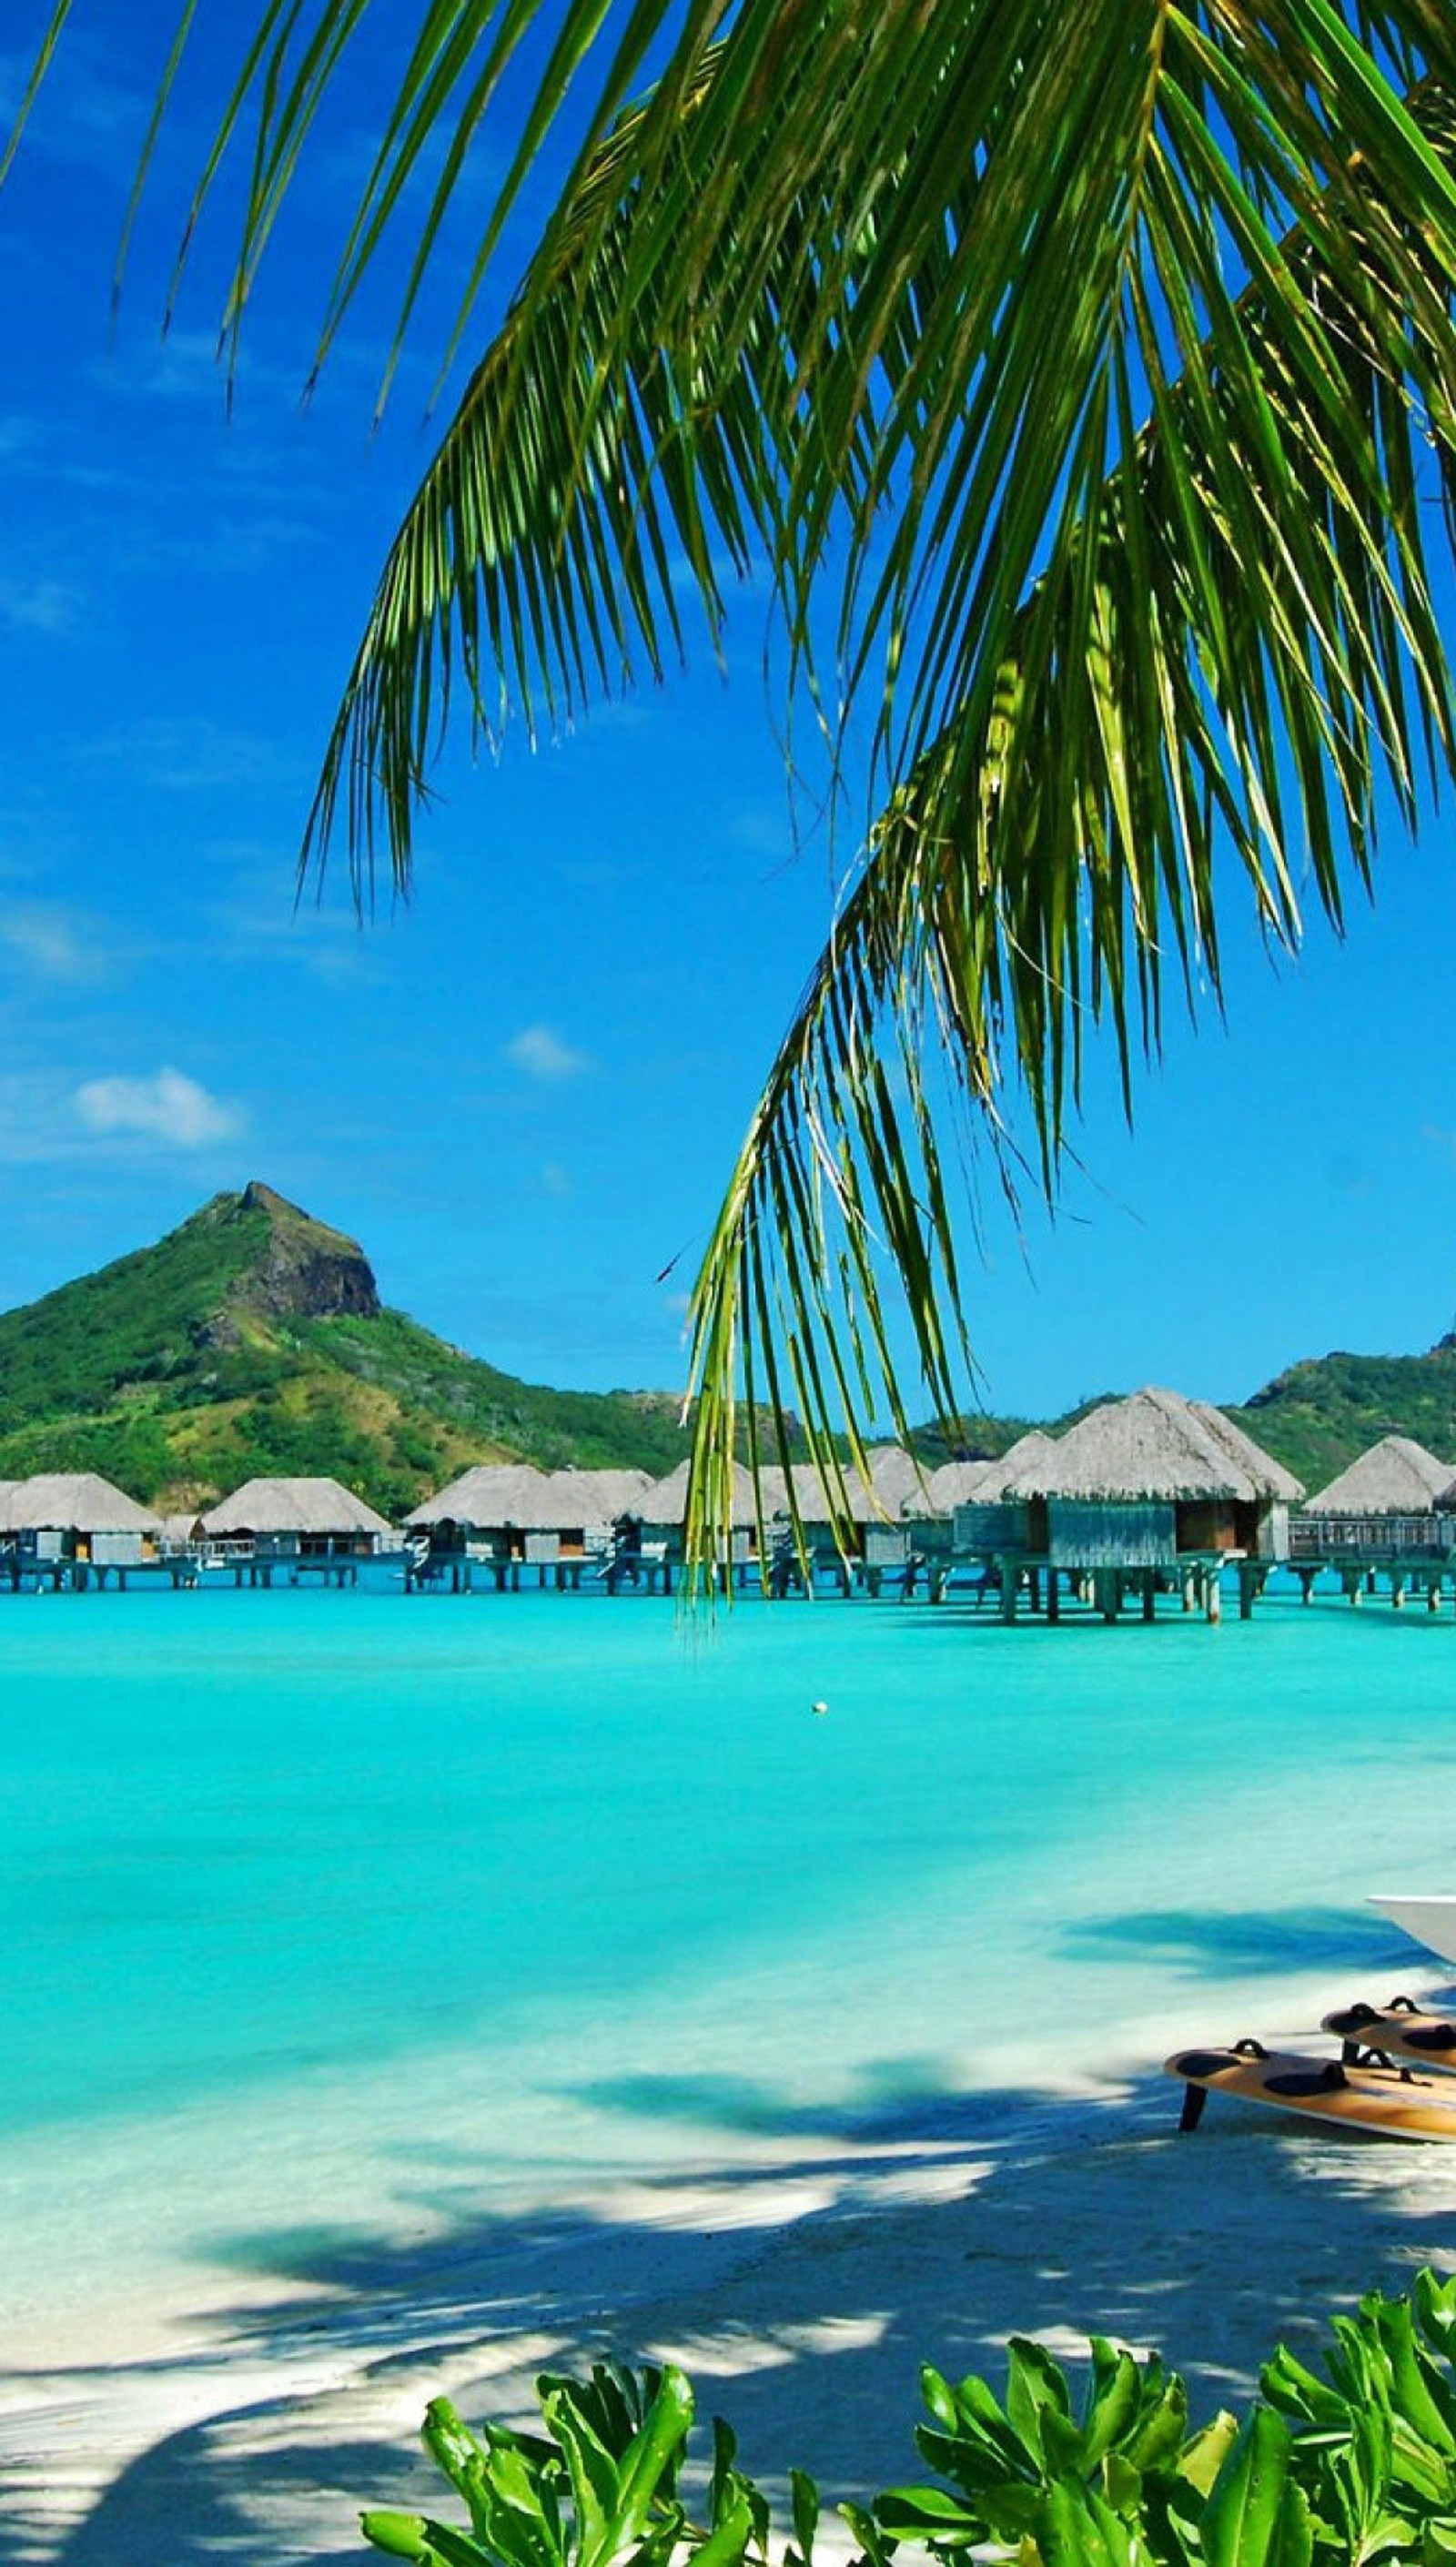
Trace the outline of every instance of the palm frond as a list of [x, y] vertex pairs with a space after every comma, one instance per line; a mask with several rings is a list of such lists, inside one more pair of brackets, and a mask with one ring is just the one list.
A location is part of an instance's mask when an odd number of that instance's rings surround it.
[[[966, 1107], [969, 1147], [989, 1147], [999, 1181], [1017, 1190], [1016, 1106], [1028, 1104], [1049, 1192], [1089, 1032], [1109, 1019], [1128, 1084], [1139, 1053], [1157, 1051], [1167, 979], [1192, 1006], [1221, 998], [1218, 920], [1236, 867], [1273, 942], [1292, 950], [1301, 935], [1300, 874], [1337, 923], [1347, 854], [1367, 878], [1382, 786], [1411, 820], [1419, 765], [1456, 766], [1451, 679], [1432, 599], [1424, 526], [1439, 501], [1444, 543], [1456, 494], [1456, 351], [1441, 260], [1429, 262], [1407, 313], [1403, 370], [1395, 376], [1363, 245], [1398, 222], [1372, 188], [1351, 231], [1359, 290], [1325, 268], [1306, 231], [1285, 244], [1280, 280], [1320, 323], [1333, 372], [1315, 387], [1264, 282], [1240, 300], [1237, 338], [1211, 343], [1171, 382], [1147, 326], [1140, 387], [1120, 358], [1112, 385], [1122, 452], [1027, 592], [981, 727], [959, 718], [928, 748], [875, 829], [862, 871], [790, 1028], [752, 1121], [694, 1292], [697, 1459], [689, 1539], [700, 1565], [717, 1556], [725, 1472], [757, 1385], [765, 1383], [786, 1460], [790, 1410], [806, 1412], [817, 1444], [906, 1410], [884, 1312], [892, 1284], [909, 1314], [921, 1389], [953, 1421], [972, 1360], [956, 1249], [958, 1203], [937, 1138], [936, 1065], [947, 1064]], [[1430, 81], [1412, 98], [1423, 139], [1456, 166], [1456, 109]], [[1134, 390], [1150, 395], [1150, 419], [1133, 430]], [[898, 1094], [882, 1067], [887, 1041], [899, 1060]]]

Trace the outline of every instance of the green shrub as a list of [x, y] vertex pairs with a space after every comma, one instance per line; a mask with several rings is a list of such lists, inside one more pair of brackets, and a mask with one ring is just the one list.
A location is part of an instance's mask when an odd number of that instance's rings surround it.
[[[929, 2418], [915, 2437], [936, 2479], [839, 2507], [867, 2567], [885, 2567], [899, 2547], [959, 2567], [973, 2554], [1035, 2567], [1355, 2567], [1378, 2561], [1456, 2566], [1456, 2286], [1423, 2272], [1403, 2299], [1369, 2294], [1353, 2316], [1336, 2318], [1321, 2372], [1278, 2348], [1245, 2421], [1224, 2413], [1190, 2432], [1185, 2384], [1155, 2356], [1144, 2361], [1095, 2338], [1082, 2396], [1043, 2346], [1012, 2340], [1004, 2401], [975, 2375], [953, 2386], [930, 2368], [921, 2375]], [[538, 2382], [541, 2434], [487, 2424], [476, 2436], [443, 2399], [430, 2407], [424, 2442], [466, 2510], [468, 2529], [402, 2512], [366, 2512], [363, 2531], [377, 2549], [433, 2567], [754, 2567], [777, 2556], [767, 2499], [737, 2467], [733, 2434], [716, 2420], [712, 2467], [700, 2503], [689, 2505], [680, 2481], [695, 2401], [682, 2371], [596, 2366], [585, 2383], [551, 2375]], [[812, 2479], [790, 2473], [790, 2526], [780, 2542], [784, 2567], [810, 2567], [821, 2502]]]

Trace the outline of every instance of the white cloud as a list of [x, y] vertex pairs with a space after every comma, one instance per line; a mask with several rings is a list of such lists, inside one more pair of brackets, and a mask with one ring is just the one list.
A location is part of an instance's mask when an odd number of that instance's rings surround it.
[[545, 1023], [537, 1023], [523, 1029], [504, 1046], [504, 1056], [530, 1077], [547, 1082], [562, 1081], [579, 1075], [591, 1066], [590, 1057], [567, 1044]]
[[19, 903], [0, 912], [0, 943], [9, 948], [34, 974], [46, 980], [74, 984], [92, 983], [107, 978], [112, 962], [99, 937], [92, 941], [79, 933], [70, 915], [61, 906], [42, 903]]
[[188, 1149], [229, 1138], [241, 1128], [241, 1117], [235, 1108], [212, 1096], [194, 1080], [166, 1066], [149, 1078], [109, 1077], [86, 1082], [75, 1093], [74, 1104], [82, 1122], [93, 1132], [105, 1135], [139, 1135]]

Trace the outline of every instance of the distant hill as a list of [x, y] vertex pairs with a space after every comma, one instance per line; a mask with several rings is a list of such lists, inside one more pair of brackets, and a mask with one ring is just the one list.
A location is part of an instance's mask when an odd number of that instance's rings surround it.
[[545, 1467], [617, 1465], [667, 1473], [687, 1450], [670, 1393], [571, 1393], [531, 1385], [461, 1352], [382, 1301], [363, 1248], [255, 1181], [241, 1193], [221, 1193], [162, 1240], [0, 1317], [0, 1478], [47, 1470], [97, 1469], [147, 1502], [183, 1508], [212, 1500], [256, 1473], [332, 1473], [389, 1513], [406, 1509], [468, 1462], [527, 1459]]
[[1386, 1357], [1337, 1352], [1294, 1364], [1240, 1407], [1229, 1411], [1265, 1448], [1315, 1492], [1378, 1439], [1391, 1433], [1413, 1437], [1442, 1459], [1456, 1463], [1456, 1341], [1446, 1337], [1427, 1353]]
[[[1410, 1435], [1456, 1469], [1456, 1338], [1446, 1337], [1427, 1353], [1395, 1356], [1338, 1352], [1297, 1362], [1242, 1404], [1219, 1403], [1260, 1445], [1314, 1493], [1384, 1435]], [[1090, 1400], [1058, 1417], [1038, 1420], [986, 1416], [967, 1420], [959, 1441], [930, 1426], [916, 1436], [917, 1445], [930, 1461], [1000, 1455], [1032, 1423], [1059, 1434], [1099, 1402]]]
[[[529, 1384], [462, 1352], [381, 1301], [372, 1268], [361, 1246], [257, 1183], [218, 1196], [157, 1243], [0, 1317], [0, 1479], [46, 1470], [96, 1469], [148, 1502], [179, 1509], [209, 1502], [256, 1473], [328, 1473], [343, 1479], [387, 1513], [403, 1512], [468, 1462], [498, 1460], [671, 1471], [687, 1451], [674, 1393], [575, 1393]], [[1421, 1355], [1364, 1356], [1340, 1352], [1297, 1363], [1229, 1413], [1313, 1491], [1385, 1433], [1409, 1434], [1456, 1465], [1456, 1337]], [[958, 1439], [928, 1426], [916, 1440], [926, 1462], [999, 1454], [1033, 1422], [1057, 1431], [1084, 1413], [1089, 1401], [1060, 1419], [968, 1418]]]

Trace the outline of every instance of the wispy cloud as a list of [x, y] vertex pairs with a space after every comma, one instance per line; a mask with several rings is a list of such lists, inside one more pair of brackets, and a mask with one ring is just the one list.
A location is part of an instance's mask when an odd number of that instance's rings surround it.
[[321, 897], [316, 883], [307, 886], [302, 900], [296, 900], [296, 851], [285, 840], [208, 839], [202, 849], [209, 877], [226, 887], [203, 909], [222, 950], [235, 958], [286, 965], [326, 982], [379, 980], [387, 967], [371, 919], [362, 920], [343, 883], [330, 878]]
[[115, 1076], [88, 1081], [75, 1091], [74, 1105], [84, 1127], [105, 1136], [140, 1136], [190, 1150], [234, 1136], [243, 1126], [239, 1110], [211, 1094], [191, 1077], [165, 1066], [148, 1079]]
[[566, 1081], [581, 1074], [592, 1066], [589, 1055], [570, 1046], [547, 1024], [537, 1023], [524, 1028], [504, 1045], [504, 1056], [516, 1067], [532, 1078], [545, 1082]]
[[[148, 104], [145, 93], [115, 71], [104, 49], [81, 26], [68, 29], [60, 59], [42, 91], [22, 147], [62, 161], [129, 174], [146, 131]], [[24, 95], [34, 60], [30, 51], [0, 49], [0, 131], [8, 132]]]
[[81, 601], [79, 591], [64, 582], [46, 576], [31, 580], [0, 576], [0, 622], [24, 632], [53, 636], [64, 635], [75, 628]]
[[87, 931], [63, 905], [21, 901], [0, 909], [0, 944], [9, 949], [41, 980], [76, 985], [91, 984], [110, 977], [116, 949], [107, 945], [99, 930]]
[[271, 739], [229, 728], [202, 717], [178, 719], [156, 718], [141, 721], [122, 731], [109, 732], [86, 746], [88, 761], [121, 768], [142, 782], [167, 791], [182, 792], [248, 788], [298, 782], [303, 772], [296, 758]]

